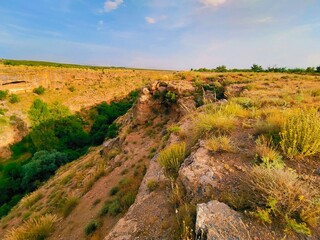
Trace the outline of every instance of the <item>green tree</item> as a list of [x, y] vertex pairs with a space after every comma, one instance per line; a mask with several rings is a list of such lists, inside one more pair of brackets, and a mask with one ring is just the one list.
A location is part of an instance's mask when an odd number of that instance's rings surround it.
[[50, 117], [50, 112], [47, 104], [41, 100], [39, 99], [35, 99], [28, 113], [33, 126], [36, 126], [43, 122], [47, 121]]
[[319, 73], [320, 73], [320, 67], [319, 65], [316, 69], [316, 72]]
[[215, 69], [216, 72], [227, 72], [228, 71], [225, 65], [220, 65], [222, 66], [219, 66], [216, 68]]
[[251, 71], [256, 72], [263, 72], [264, 70], [262, 67], [262, 66], [255, 64], [254, 63], [251, 67]]

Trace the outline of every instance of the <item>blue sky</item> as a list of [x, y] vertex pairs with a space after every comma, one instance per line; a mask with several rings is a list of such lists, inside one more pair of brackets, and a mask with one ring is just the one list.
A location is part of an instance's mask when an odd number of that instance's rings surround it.
[[229, 68], [247, 68], [256, 63], [266, 67], [270, 66], [303, 67], [320, 65], [320, 0], [175, 0], [35, 0], [31, 1], [19, 0], [11, 0], [0, 2], [0, 58], [41, 60], [85, 64], [167, 69], [185, 69], [205, 67], [212, 68], [221, 65], [225, 65]]

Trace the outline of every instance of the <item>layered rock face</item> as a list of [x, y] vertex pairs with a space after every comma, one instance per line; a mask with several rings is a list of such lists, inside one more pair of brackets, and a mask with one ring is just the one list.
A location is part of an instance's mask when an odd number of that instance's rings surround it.
[[99, 71], [83, 69], [72, 69], [49, 67], [31, 67], [19, 66], [15, 67], [9, 66], [0, 66], [0, 90], [7, 90], [12, 93], [31, 92], [35, 88], [41, 85], [42, 86], [49, 89], [59, 89], [66, 85], [71, 83], [75, 84], [80, 81], [94, 81], [94, 82], [103, 80], [103, 72]]

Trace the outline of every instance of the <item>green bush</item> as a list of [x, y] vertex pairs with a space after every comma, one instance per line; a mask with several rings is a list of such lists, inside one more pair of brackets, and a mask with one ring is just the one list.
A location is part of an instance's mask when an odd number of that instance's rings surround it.
[[34, 89], [33, 92], [39, 95], [41, 95], [45, 93], [45, 88], [43, 86], [39, 86], [39, 87]]
[[282, 129], [280, 133], [280, 137], [281, 139], [280, 144], [283, 151], [289, 158], [310, 156], [316, 154], [320, 151], [320, 118], [317, 109], [310, 109], [308, 110], [301, 110], [289, 116]]
[[165, 174], [169, 177], [171, 177], [176, 178], [181, 164], [184, 160], [186, 155], [186, 143], [182, 142], [183, 143], [176, 143], [171, 145], [159, 153], [158, 160], [159, 163], [164, 169]]
[[0, 90], [0, 100], [5, 100], [8, 94], [8, 91], [6, 91]]
[[11, 94], [9, 97], [9, 102], [13, 104], [16, 103], [20, 102], [20, 100], [19, 96], [15, 94]]
[[116, 195], [119, 191], [120, 190], [119, 187], [116, 186], [112, 188], [111, 189], [109, 193], [111, 197], [112, 196]]
[[85, 228], [85, 230], [84, 231], [87, 236], [91, 234], [97, 230], [100, 224], [99, 223], [97, 220], [93, 220], [89, 222]]
[[68, 88], [70, 92], [74, 92], [75, 91], [75, 87], [73, 86], [72, 86]]
[[115, 199], [117, 200], [114, 200], [114, 201], [110, 203], [108, 210], [108, 212], [111, 216], [115, 216], [119, 214], [119, 212], [120, 214], [122, 210], [121, 207], [119, 200]]

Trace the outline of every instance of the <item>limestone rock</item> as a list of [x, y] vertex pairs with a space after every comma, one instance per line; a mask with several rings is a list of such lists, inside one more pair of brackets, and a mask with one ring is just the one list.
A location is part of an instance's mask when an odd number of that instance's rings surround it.
[[188, 82], [184, 81], [182, 82], [170, 82], [167, 87], [167, 90], [177, 94], [186, 96], [194, 92], [195, 90], [195, 89], [191, 82]]
[[210, 202], [197, 205], [196, 229], [196, 233], [199, 239], [216, 240], [231, 240], [250, 239], [249, 232], [246, 225], [242, 222], [242, 215], [229, 207], [225, 204], [217, 201], [210, 201]]
[[190, 195], [196, 198], [201, 199], [205, 197], [209, 197], [212, 193], [213, 189], [217, 186], [219, 179], [218, 170], [210, 166], [210, 155], [207, 149], [200, 147], [187, 158], [182, 165], [179, 171], [179, 179], [181, 180], [187, 191]]

